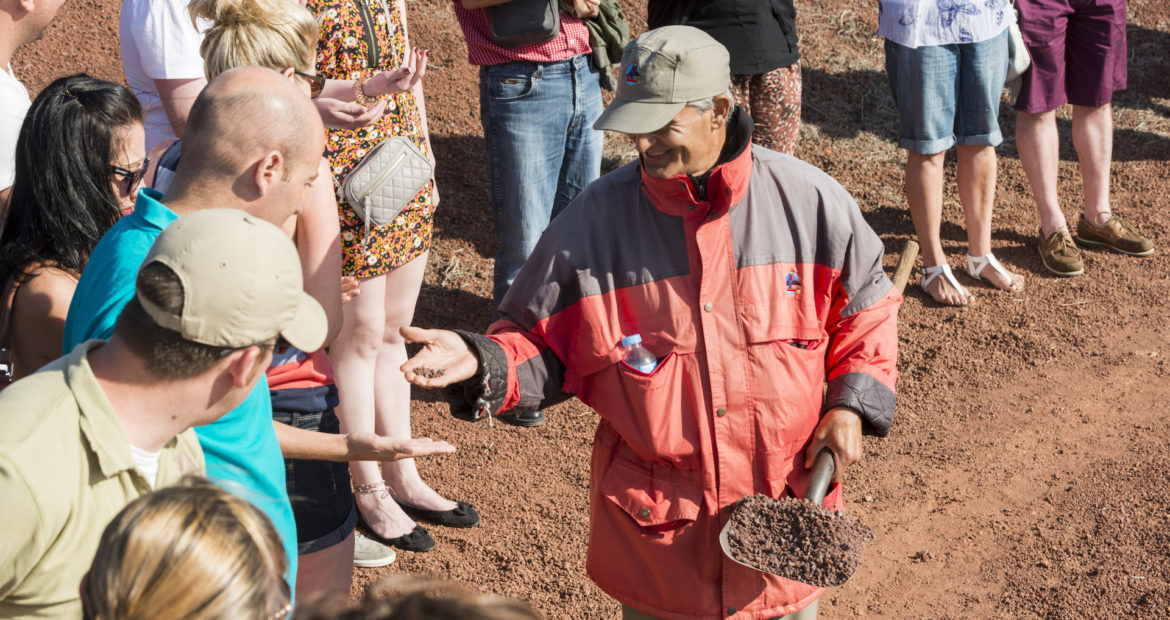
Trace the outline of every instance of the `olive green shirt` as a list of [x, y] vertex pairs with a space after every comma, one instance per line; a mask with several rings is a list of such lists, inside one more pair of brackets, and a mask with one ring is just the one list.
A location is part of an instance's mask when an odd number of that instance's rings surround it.
[[[147, 481], [134, 466], [126, 433], [92, 371], [85, 354], [104, 343], [97, 339], [78, 345], [72, 352], [0, 392], [0, 501], [3, 505], [0, 532], [0, 617], [80, 617], [79, 584], [90, 566], [105, 526], [126, 504], [151, 490]], [[187, 430], [166, 444], [160, 456], [156, 487], [169, 486], [185, 475], [203, 472], [203, 456], [193, 431]]]

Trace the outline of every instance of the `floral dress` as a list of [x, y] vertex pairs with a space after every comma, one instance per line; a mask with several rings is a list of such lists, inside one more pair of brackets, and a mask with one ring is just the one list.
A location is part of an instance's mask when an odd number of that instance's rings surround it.
[[[308, 0], [307, 6], [321, 21], [321, 34], [318, 44], [316, 66], [318, 73], [330, 79], [352, 80], [369, 77], [381, 70], [391, 70], [402, 66], [406, 49], [404, 17], [396, 0], [386, 0], [389, 4], [376, 0]], [[371, 225], [367, 244], [363, 252], [364, 224], [338, 190], [339, 215], [341, 232], [344, 274], [364, 279], [384, 274], [419, 256], [430, 248], [433, 229], [433, 179], [415, 197], [392, 222], [384, 226]], [[372, 124], [355, 130], [331, 129], [327, 131], [326, 155], [339, 185], [369, 150], [389, 136], [408, 136], [425, 155], [429, 153], [418, 108], [413, 93], [388, 95], [384, 114]]]

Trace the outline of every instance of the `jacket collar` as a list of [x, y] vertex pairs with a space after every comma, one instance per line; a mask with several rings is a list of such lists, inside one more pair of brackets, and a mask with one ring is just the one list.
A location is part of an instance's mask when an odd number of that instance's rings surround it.
[[710, 171], [707, 179], [705, 200], [696, 188], [696, 180], [686, 174], [664, 179], [648, 176], [639, 164], [644, 193], [658, 210], [670, 215], [687, 217], [718, 217], [726, 213], [742, 199], [747, 190], [752, 166], [751, 139], [753, 124], [749, 115], [737, 107], [728, 126], [725, 146], [715, 167]]

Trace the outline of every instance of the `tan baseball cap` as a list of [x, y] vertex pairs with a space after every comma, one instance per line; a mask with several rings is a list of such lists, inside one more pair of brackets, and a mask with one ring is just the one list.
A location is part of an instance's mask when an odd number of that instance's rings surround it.
[[206, 209], [183, 216], [166, 228], [155, 241], [143, 264], [160, 263], [170, 268], [180, 279], [184, 295], [182, 311], [177, 314], [166, 311], [139, 293], [138, 299], [146, 312], [158, 325], [180, 333], [184, 339], [216, 347], [241, 348], [270, 341], [279, 335], [301, 351], [314, 352], [323, 345], [327, 330], [326, 315], [319, 303], [304, 292], [300, 259], [294, 244], [281, 229], [244, 211], [229, 209]]
[[596, 129], [632, 134], [651, 133], [665, 126], [690, 102], [721, 94], [727, 91], [731, 84], [729, 54], [725, 47], [703, 31], [690, 26], [667, 26], [648, 31], [627, 44], [624, 51], [615, 99], [592, 126]]

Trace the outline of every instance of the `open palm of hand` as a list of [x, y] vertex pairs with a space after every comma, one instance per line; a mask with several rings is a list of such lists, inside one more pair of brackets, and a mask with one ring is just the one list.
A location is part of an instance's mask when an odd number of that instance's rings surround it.
[[379, 72], [365, 82], [363, 88], [367, 95], [378, 97], [389, 94], [409, 92], [420, 82], [424, 75], [429, 54], [428, 50], [412, 49], [407, 52], [402, 66], [394, 70]]

